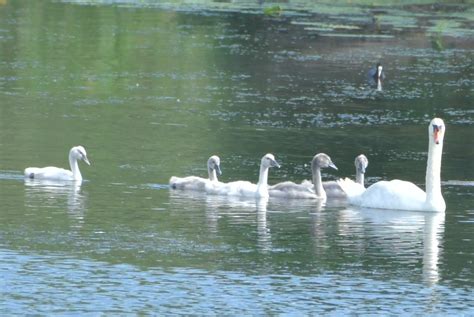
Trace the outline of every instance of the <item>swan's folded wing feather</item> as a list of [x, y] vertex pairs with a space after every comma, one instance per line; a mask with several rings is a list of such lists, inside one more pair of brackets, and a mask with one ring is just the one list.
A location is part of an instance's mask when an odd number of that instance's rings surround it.
[[169, 183], [171, 187], [171, 188], [175, 189], [186, 190], [199, 190], [204, 191], [207, 183], [211, 181], [207, 179], [195, 176], [181, 177], [172, 176], [170, 179]]
[[328, 198], [347, 198], [347, 195], [341, 187], [337, 182], [338, 181], [326, 181], [328, 182], [323, 182], [323, 187], [325, 191]]
[[254, 184], [248, 181], [236, 181], [232, 182], [226, 183], [221, 182], [210, 184], [206, 187], [206, 192], [210, 194], [218, 195], [235, 196], [255, 196], [257, 191], [257, 185]]
[[73, 180], [73, 173], [68, 170], [56, 167], [49, 166], [49, 167], [40, 168], [32, 167], [26, 168], [24, 172], [25, 176], [26, 177], [34, 179], [45, 179], [68, 180]]
[[409, 210], [422, 210], [426, 200], [426, 193], [416, 185], [410, 182], [398, 180], [394, 180], [390, 181], [380, 181], [368, 187], [366, 191], [355, 199], [354, 202], [358, 205], [365, 207], [386, 209]]
[[337, 185], [339, 185], [341, 189], [345, 192], [347, 196], [350, 201], [364, 193], [366, 189], [361, 184], [357, 183], [352, 180], [348, 178], [343, 178], [345, 179], [340, 179], [336, 181]]
[[313, 190], [308, 187], [301, 184], [297, 184], [289, 181], [285, 181], [274, 185], [269, 187], [269, 193], [270, 197], [294, 198], [299, 198], [316, 199], [318, 198]]

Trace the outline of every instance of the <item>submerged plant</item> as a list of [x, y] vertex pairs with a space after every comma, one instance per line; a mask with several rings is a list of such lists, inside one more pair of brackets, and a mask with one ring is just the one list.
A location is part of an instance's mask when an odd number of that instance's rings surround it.
[[279, 5], [275, 5], [270, 7], [264, 8], [264, 14], [272, 16], [279, 15], [281, 14], [283, 10], [282, 9]]
[[447, 25], [446, 21], [438, 21], [435, 30], [431, 35], [431, 42], [432, 48], [439, 51], [444, 50], [443, 37], [443, 33], [444, 33], [447, 26]]

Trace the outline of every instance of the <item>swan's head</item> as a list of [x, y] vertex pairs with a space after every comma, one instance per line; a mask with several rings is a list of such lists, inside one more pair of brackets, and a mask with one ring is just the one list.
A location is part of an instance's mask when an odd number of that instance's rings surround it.
[[438, 118], [434, 118], [430, 123], [429, 128], [429, 133], [430, 139], [432, 139], [435, 144], [442, 144], [443, 142], [444, 135], [445, 131], [445, 127], [444, 122], [442, 119]]
[[361, 154], [355, 158], [355, 164], [356, 170], [362, 172], [360, 173], [365, 174], [365, 171], [369, 163], [367, 158], [365, 155]]
[[280, 167], [279, 163], [275, 160], [275, 158], [273, 154], [272, 154], [269, 153], [262, 157], [261, 164], [261, 166], [265, 168], [273, 167], [277, 167], [280, 168]]
[[220, 167], [220, 158], [216, 155], [214, 155], [209, 158], [207, 163], [208, 169], [213, 170], [215, 170], [218, 175], [221, 175], [222, 173]]
[[87, 154], [85, 148], [82, 146], [74, 146], [70, 151], [70, 157], [71, 157], [77, 160], [81, 160], [85, 162], [88, 165], [90, 165], [90, 163], [87, 157]]
[[314, 156], [312, 162], [312, 167], [326, 168], [330, 167], [334, 169], [338, 170], [338, 169], [331, 159], [327, 154], [323, 153], [319, 153]]

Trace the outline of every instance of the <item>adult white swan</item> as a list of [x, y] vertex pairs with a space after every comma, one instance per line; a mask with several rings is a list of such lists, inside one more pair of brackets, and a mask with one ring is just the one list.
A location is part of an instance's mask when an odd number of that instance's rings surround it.
[[221, 195], [235, 196], [254, 197], [268, 197], [268, 174], [269, 168], [274, 167], [280, 167], [280, 166], [275, 159], [274, 155], [269, 153], [262, 157], [260, 166], [259, 179], [257, 184], [254, 184], [248, 181], [237, 181], [226, 183], [218, 182], [206, 187], [206, 191], [210, 194]]
[[90, 165], [87, 155], [86, 151], [83, 146], [76, 146], [70, 149], [69, 156], [69, 162], [71, 170], [68, 170], [56, 167], [50, 167], [52, 166], [41, 168], [33, 167], [29, 167], [24, 170], [25, 177], [32, 179], [37, 179], [69, 181], [82, 181], [82, 176], [78, 164], [78, 160], [83, 160], [86, 164]]
[[217, 155], [213, 155], [208, 159], [207, 163], [208, 175], [208, 179], [204, 178], [195, 176], [181, 177], [172, 176], [169, 181], [170, 187], [174, 189], [204, 191], [206, 186], [210, 182], [218, 182], [217, 174], [221, 175], [220, 163], [220, 159]]
[[[356, 170], [356, 179], [355, 184], [351, 184], [351, 186], [359, 186], [361, 192], [365, 190], [364, 180], [365, 178], [365, 172], [368, 165], [368, 160], [366, 156], [360, 153], [355, 159], [354, 163]], [[328, 198], [343, 199], [347, 198], [347, 195], [342, 188], [338, 183], [338, 181], [328, 181], [323, 183], [323, 187], [326, 192]], [[344, 181], [350, 182], [354, 183], [354, 181], [350, 179], [346, 178]]]
[[313, 157], [311, 164], [313, 183], [305, 181], [301, 184], [297, 184], [293, 182], [289, 181], [282, 182], [274, 185], [269, 188], [269, 193], [270, 197], [299, 198], [317, 199], [326, 200], [326, 193], [322, 185], [321, 178], [321, 168], [326, 168], [330, 167], [337, 170], [337, 168], [328, 155], [320, 152]]
[[446, 205], [441, 192], [441, 179], [440, 181], [442, 152], [444, 135], [446, 128], [442, 119], [434, 118], [430, 123], [428, 128], [429, 136], [429, 147], [426, 174], [426, 193], [416, 185], [410, 182], [398, 180], [386, 181], [380, 181], [372, 185], [361, 193], [357, 193], [357, 190], [350, 186], [345, 182], [338, 182], [346, 192], [350, 203], [354, 205], [372, 208], [407, 210], [444, 212], [446, 208]]

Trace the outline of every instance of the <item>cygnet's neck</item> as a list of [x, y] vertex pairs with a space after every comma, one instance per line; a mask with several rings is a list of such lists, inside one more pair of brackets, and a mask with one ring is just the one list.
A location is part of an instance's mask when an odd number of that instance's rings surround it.
[[82, 176], [80, 171], [79, 168], [77, 160], [73, 155], [72, 151], [69, 155], [69, 162], [71, 170], [73, 174], [73, 179], [76, 180], [82, 180]]
[[356, 182], [360, 184], [365, 187], [364, 184], [364, 175], [366, 174], [362, 173], [359, 169], [357, 169], [356, 174]]
[[208, 165], [208, 170], [209, 180], [211, 181], [215, 181], [219, 180], [217, 178], [217, 174], [215, 169], [209, 166]]
[[319, 166], [313, 163], [312, 168], [312, 174], [314, 190], [317, 196], [321, 198], [326, 198], [326, 193], [323, 187], [322, 182], [321, 175], [321, 171]]
[[258, 192], [267, 191], [268, 194], [267, 183], [268, 185], [268, 173], [269, 167], [267, 167], [263, 165], [260, 166], [259, 179], [257, 184], [257, 188]]
[[442, 139], [438, 145], [430, 138], [429, 141], [429, 148], [427, 165], [426, 174], [426, 203], [434, 202], [440, 200], [444, 200], [442, 196], [441, 189], [441, 166], [443, 142]]

